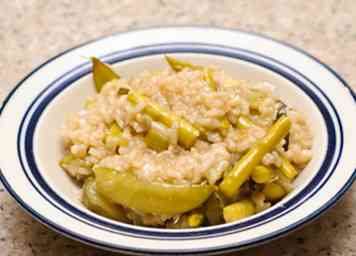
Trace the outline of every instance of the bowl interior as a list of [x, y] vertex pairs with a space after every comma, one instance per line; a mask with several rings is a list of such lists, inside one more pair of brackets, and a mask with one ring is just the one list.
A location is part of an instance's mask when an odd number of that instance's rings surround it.
[[[82, 205], [80, 201], [80, 189], [59, 166], [58, 163], [63, 155], [63, 147], [60, 133], [60, 129], [66, 119], [72, 113], [81, 109], [86, 98], [91, 95], [95, 94], [91, 73], [74, 82], [50, 102], [40, 118], [34, 136], [34, 155], [39, 169], [45, 180], [54, 191], [68, 202], [84, 211], [88, 211]], [[309, 124], [314, 136], [313, 141], [313, 158], [312, 160], [294, 182], [295, 188], [289, 195], [277, 204], [281, 204], [298, 193], [301, 189], [307, 185], [320, 168], [325, 155], [327, 136], [325, 125], [322, 117], [318, 109], [311, 99], [300, 89], [293, 83], [285, 78], [267, 69], [245, 61], [227, 57], [205, 54], [180, 53], [175, 55], [195, 63], [205, 65], [214, 65], [224, 70], [230, 75], [235, 78], [249, 80], [253, 82], [259, 82], [266, 81], [276, 86], [275, 94], [282, 99], [282, 100], [302, 113]], [[153, 70], [167, 67], [162, 54], [152, 56], [140, 57], [123, 61], [114, 65], [115, 69], [119, 72], [122, 77], [130, 77], [145, 70]]]

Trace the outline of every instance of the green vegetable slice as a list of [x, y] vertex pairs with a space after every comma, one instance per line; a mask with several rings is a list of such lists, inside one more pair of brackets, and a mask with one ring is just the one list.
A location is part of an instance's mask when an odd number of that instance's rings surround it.
[[131, 172], [124, 172], [120, 173], [114, 170], [107, 168], [95, 168], [96, 184], [99, 193], [110, 200], [114, 202], [132, 209], [135, 209], [143, 213], [157, 214], [174, 215], [186, 212], [196, 208], [203, 204], [214, 190], [214, 186], [206, 185], [180, 186], [164, 184], [157, 184], [145, 182], [138, 179]]
[[112, 68], [108, 65], [102, 62], [97, 58], [95, 57], [91, 57], [91, 59], [93, 67], [93, 76], [95, 87], [97, 92], [100, 92], [102, 88], [106, 83], [115, 79], [120, 79], [120, 76], [112, 70]]
[[146, 103], [142, 111], [143, 113], [148, 115], [154, 120], [160, 122], [168, 127], [172, 126], [175, 121], [178, 126], [178, 141], [182, 146], [186, 148], [190, 148], [195, 142], [198, 138], [200, 134], [199, 130], [183, 118], [176, 116], [172, 113], [156, 104], [150, 101], [144, 96], [132, 91], [128, 95], [128, 99], [131, 103], [136, 105], [141, 102]]
[[121, 206], [114, 204], [107, 200], [97, 193], [95, 180], [91, 177], [87, 178], [83, 186], [83, 194], [82, 199], [83, 203], [86, 207], [92, 211], [109, 218], [121, 221], [122, 222], [127, 222], [127, 219], [125, 215], [124, 211]]

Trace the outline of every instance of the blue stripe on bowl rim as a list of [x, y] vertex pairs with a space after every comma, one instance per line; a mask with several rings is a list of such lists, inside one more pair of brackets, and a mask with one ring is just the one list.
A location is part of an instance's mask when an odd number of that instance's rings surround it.
[[[236, 244], [228, 246], [224, 246], [214, 249], [194, 251], [185, 253], [181, 252], [180, 254], [209, 253], [217, 253], [228, 252], [260, 244], [279, 237], [305, 224], [314, 220], [323, 213], [335, 204], [351, 186], [356, 179], [356, 168], [352, 175], [344, 185], [327, 203], [311, 214], [291, 225], [277, 231], [258, 238], [246, 241], [242, 244]], [[37, 213], [28, 203], [24, 202], [18, 194], [14, 191], [1, 170], [0, 168], [0, 179], [6, 189], [9, 193], [18, 203], [21, 207], [36, 219], [50, 228], [64, 235], [91, 245], [111, 250], [138, 254], [147, 253], [147, 252], [131, 248], [118, 247], [113, 245], [102, 243], [83, 236], [58, 225]], [[297, 52], [307, 57], [313, 61], [319, 64], [335, 76], [350, 92], [356, 103], [356, 95], [351, 88], [342, 77], [327, 65], [305, 51], [285, 42], [268, 37], [260, 34], [243, 31], [242, 30], [221, 28], [208, 26], [166, 26], [166, 28], [179, 29], [182, 27], [202, 29], [211, 29], [224, 30], [229, 32], [250, 35], [277, 43]], [[20, 81], [7, 96], [0, 108], [0, 116], [3, 111], [12, 97], [25, 81], [44, 66], [65, 54], [84, 45], [104, 40], [108, 37], [102, 37], [90, 41], [69, 49], [59, 54], [48, 60], [36, 68]], [[135, 32], [155, 29], [155, 27], [147, 28], [123, 33], [137, 33]], [[154, 255], [166, 255], [166, 252], [155, 252]], [[118, 32], [115, 36], [122, 34]]]
[[[37, 123], [42, 113], [46, 107], [57, 95], [68, 87], [76, 80], [91, 72], [90, 66], [87, 63], [75, 68], [62, 76], [48, 87], [36, 98], [27, 111], [21, 124], [18, 142], [18, 148], [20, 153], [21, 142], [20, 137], [25, 138], [25, 158], [31, 168], [29, 171], [38, 183], [41, 189], [38, 188], [25, 170], [25, 174], [33, 185], [42, 196], [54, 206], [74, 218], [80, 221], [84, 221], [88, 224], [100, 228], [107, 227], [112, 232], [138, 237], [143, 237], [153, 239], [188, 239], [190, 240], [216, 236], [220, 236], [224, 234], [240, 232], [266, 223], [286, 214], [297, 207], [303, 202], [313, 196], [328, 180], [337, 164], [341, 154], [343, 142], [342, 129], [340, 120], [334, 107], [325, 94], [323, 95], [334, 111], [339, 124], [341, 143], [336, 162], [331, 168], [330, 166], [335, 154], [336, 136], [335, 137], [336, 130], [330, 114], [323, 104], [310, 88], [299, 79], [290, 73], [285, 72], [276, 65], [271, 65], [265, 61], [266, 57], [246, 50], [214, 45], [186, 43], [180, 44], [165, 44], [150, 46], [146, 46], [110, 54], [101, 58], [112, 64], [117, 62], [139, 57], [165, 54], [166, 53], [191, 53], [210, 54], [228, 57], [246, 61], [263, 67], [278, 74], [291, 81], [306, 94], [311, 98], [318, 107], [324, 118], [328, 132], [328, 149], [323, 163], [321, 169], [307, 186], [299, 193], [279, 207], [274, 208], [269, 212], [248, 220], [227, 227], [219, 226], [211, 230], [207, 230], [199, 229], [195, 231], [183, 232], [185, 231], [171, 233], [161, 229], [153, 229], [149, 231], [133, 228], [98, 219], [84, 212], [67, 202], [56, 193], [54, 189], [50, 187], [42, 176], [37, 166], [33, 152], [33, 137]], [[32, 111], [33, 112], [27, 126], [23, 130], [27, 114]], [[21, 163], [24, 169], [23, 158], [19, 153]], [[48, 198], [53, 199], [60, 207], [52, 203]], [[323, 94], [317, 86], [309, 81], [312, 85]], [[37, 102], [45, 93], [43, 100], [38, 103]], [[32, 105], [39, 104], [33, 111]], [[329, 169], [333, 170], [328, 173]]]

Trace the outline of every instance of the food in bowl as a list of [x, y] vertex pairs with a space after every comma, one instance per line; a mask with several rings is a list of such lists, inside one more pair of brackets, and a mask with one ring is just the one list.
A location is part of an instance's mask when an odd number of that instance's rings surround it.
[[97, 94], [87, 99], [82, 110], [71, 115], [62, 128], [65, 154], [59, 165], [82, 186], [82, 202], [89, 210], [106, 217], [130, 224], [166, 228], [193, 228], [237, 221], [267, 209], [280, 200], [293, 189], [293, 181], [312, 158], [312, 135], [307, 123], [300, 113], [287, 105], [273, 94], [274, 86], [268, 83], [237, 80], [215, 67], [204, 67], [166, 56], [167, 69], [162, 70], [146, 71], [131, 78], [122, 78], [110, 66], [93, 57], [93, 78]]

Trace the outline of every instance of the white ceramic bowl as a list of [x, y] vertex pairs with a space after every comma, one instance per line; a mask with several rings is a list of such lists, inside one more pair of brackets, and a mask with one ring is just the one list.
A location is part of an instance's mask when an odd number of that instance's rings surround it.
[[[356, 113], [355, 97], [342, 79], [328, 67], [306, 53], [285, 44], [258, 35], [237, 31], [198, 27], [166, 27], [129, 32], [97, 40], [69, 50], [60, 54], [38, 67], [19, 83], [6, 99], [1, 109], [0, 123], [2, 148], [0, 163], [2, 182], [9, 192], [25, 210], [47, 226], [63, 234], [86, 243], [111, 250], [132, 253], [174, 254], [215, 253], [236, 250], [261, 243], [278, 237], [314, 219], [336, 202], [355, 179], [356, 158], [352, 155], [356, 136], [352, 133], [356, 126], [352, 123]], [[295, 182], [295, 190], [280, 202], [268, 210], [238, 222], [211, 227], [187, 230], [169, 230], [139, 227], [115, 222], [92, 213], [82, 206], [78, 198], [79, 189], [59, 167], [58, 162], [63, 153], [59, 133], [61, 124], [69, 113], [80, 109], [85, 98], [95, 93], [91, 82], [91, 64], [80, 56], [97, 56], [115, 66], [122, 76], [134, 75], [143, 70], [160, 68], [166, 65], [162, 57], [168, 53], [200, 64], [213, 64], [220, 67], [236, 78], [258, 81], [268, 81], [277, 87], [276, 93], [287, 103], [304, 114], [312, 129], [314, 136], [313, 159]]]

